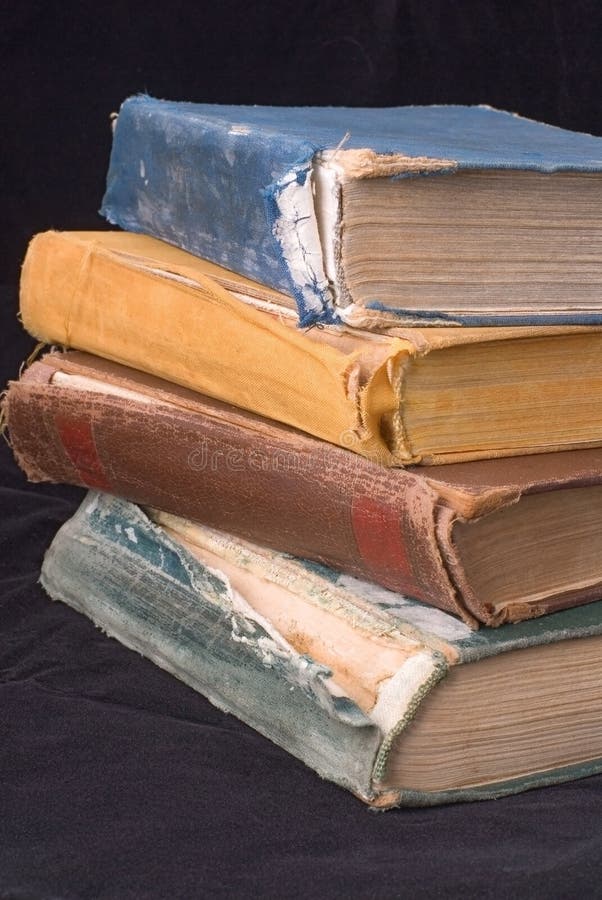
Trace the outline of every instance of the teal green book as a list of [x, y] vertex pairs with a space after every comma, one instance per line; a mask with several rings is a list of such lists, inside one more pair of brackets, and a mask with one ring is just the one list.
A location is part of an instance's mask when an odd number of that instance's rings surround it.
[[602, 600], [524, 623], [476, 631], [446, 613], [322, 566], [258, 546], [171, 515], [141, 508], [105, 494], [90, 493], [74, 516], [59, 531], [44, 559], [41, 581], [48, 594], [84, 614], [111, 637], [136, 650], [312, 767], [320, 775], [348, 789], [368, 804], [382, 808], [487, 799], [602, 772]]

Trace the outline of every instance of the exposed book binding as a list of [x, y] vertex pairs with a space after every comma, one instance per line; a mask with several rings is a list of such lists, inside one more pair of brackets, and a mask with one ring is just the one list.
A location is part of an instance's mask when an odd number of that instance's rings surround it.
[[602, 449], [404, 470], [388, 469], [301, 433], [151, 377], [81, 353], [53, 354], [35, 363], [8, 390], [4, 403], [14, 455], [31, 480], [63, 481], [112, 492], [300, 556], [309, 557], [452, 612], [474, 627], [479, 621], [492, 625], [528, 618], [599, 598], [602, 582]]
[[108, 634], [146, 656], [304, 761], [308, 765], [375, 806], [416, 805], [489, 798], [602, 771], [601, 602], [540, 620], [476, 633], [448, 615], [299, 560], [282, 556], [170, 516], [155, 516], [156, 525], [139, 508], [106, 495], [90, 494], [74, 517], [61, 528], [44, 560], [41, 581], [48, 593], [87, 615]]
[[363, 327], [381, 327], [400, 323], [488, 325], [601, 321], [602, 237], [598, 215], [602, 189], [602, 138], [566, 131], [485, 107], [440, 106], [375, 109], [255, 107], [176, 103], [136, 95], [124, 103], [118, 116], [102, 212], [110, 221], [130, 230], [155, 235], [295, 297], [301, 324], [342, 321]]
[[24, 263], [21, 284], [21, 313], [24, 326], [40, 340], [95, 353], [292, 426], [387, 465], [429, 464], [596, 446], [602, 442], [602, 329], [598, 327], [555, 327], [396, 329], [384, 336], [337, 327], [314, 328], [302, 333], [273, 301], [275, 293], [151, 237], [123, 232], [71, 233], [46, 232], [33, 238]]

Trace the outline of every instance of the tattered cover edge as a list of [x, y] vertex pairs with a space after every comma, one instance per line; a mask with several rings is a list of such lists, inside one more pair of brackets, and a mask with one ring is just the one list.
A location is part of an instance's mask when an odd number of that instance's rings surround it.
[[[452, 173], [467, 167], [467, 161], [427, 156], [413, 156], [397, 152], [376, 152], [370, 147], [347, 149], [316, 145], [299, 138], [298, 154], [294, 165], [277, 175], [272, 183], [263, 185], [260, 191], [264, 199], [267, 226], [279, 251], [278, 264], [281, 271], [287, 274], [288, 286], [278, 279], [270, 280], [263, 269], [261, 279], [278, 289], [290, 289], [297, 303], [300, 327], [344, 322], [352, 327], [381, 329], [396, 325], [433, 326], [441, 325], [472, 326], [524, 325], [539, 322], [546, 324], [602, 324], [602, 312], [577, 316], [565, 313], [549, 317], [469, 314], [453, 315], [434, 310], [419, 311], [390, 308], [377, 302], [360, 308], [350, 302], [340, 258], [340, 242], [334, 233], [327, 250], [320, 232], [314, 194], [314, 169], [323, 162], [334, 170], [339, 184], [348, 179], [379, 177], [397, 178]], [[138, 221], [121, 215], [114, 201], [116, 177], [119, 167], [115, 161], [125, 127], [122, 122], [141, 106], [149, 117], [149, 107], [176, 116], [173, 102], [160, 100], [141, 94], [125, 99], [113, 127], [113, 144], [106, 189], [100, 212], [111, 222], [131, 230], [152, 233], [174, 243], [173, 236], [145, 227]], [[502, 160], [497, 167], [533, 169], [546, 172], [559, 170], [598, 171], [591, 159], [579, 165], [545, 165], [536, 158], [539, 154], [525, 153], [519, 164], [510, 165]], [[224, 119], [203, 114], [205, 106], [198, 104], [198, 117], [206, 129], [220, 133], [222, 141], [231, 136], [249, 136], [253, 130], [252, 125], [238, 125], [233, 121], [226, 133]], [[508, 116], [545, 128], [553, 127], [482, 105], [475, 108]], [[267, 140], [260, 126], [255, 126], [256, 138]], [[140, 180], [148, 185], [141, 157]], [[214, 254], [208, 257], [219, 263], [226, 261]], [[244, 271], [257, 279], [257, 272]], [[194, 252], [201, 252], [200, 248], [186, 247]], [[276, 129], [271, 137], [279, 137]], [[189, 108], [195, 104], [181, 104]]]
[[[278, 159], [271, 159], [272, 182], [264, 181], [257, 191], [256, 203], [262, 205], [264, 218], [263, 234], [247, 235], [248, 250], [255, 253], [255, 245], [261, 249], [266, 241], [271, 244], [276, 268], [267, 265], [267, 253], [262, 262], [256, 258], [246, 266], [242, 245], [231, 251], [223, 244], [214, 250], [210, 242], [200, 243], [181, 228], [177, 232], [156, 215], [148, 222], [142, 221], [137, 208], [148, 184], [142, 148], [152, 146], [147, 131], [159, 116], [171, 117], [171, 122], [178, 122], [177, 112], [173, 114], [173, 104], [141, 94], [125, 99], [113, 126], [113, 139], [106, 188], [99, 212], [110, 222], [128, 230], [150, 234], [223, 265], [292, 295], [297, 304], [300, 327], [339, 322], [324, 269], [313, 198], [312, 162], [318, 148], [305, 141], [298, 142], [294, 163], [277, 167]], [[223, 158], [237, 161], [234, 147], [253, 136], [262, 144], [266, 143], [261, 131], [237, 124], [220, 122], [205, 116], [199, 111], [194, 123], [205, 136], [212, 134], [218, 148], [213, 149], [215, 159], [219, 148]], [[123, 165], [122, 157], [140, 158], [140, 178]], [[201, 153], [213, 152], [208, 145], [199, 149]], [[246, 167], [253, 167], [256, 162], [254, 158]], [[234, 187], [237, 180], [231, 179], [229, 183]]]
[[573, 313], [562, 310], [555, 312], [540, 312], [535, 309], [530, 313], [510, 314], [502, 312], [496, 313], [453, 313], [435, 309], [431, 310], [409, 309], [388, 306], [379, 301], [374, 301], [365, 305], [352, 303], [337, 310], [339, 320], [351, 328], [370, 331], [386, 331], [399, 327], [423, 328], [428, 327], [483, 327], [492, 328], [505, 327], [550, 326], [554, 327], [569, 326], [598, 326], [602, 324], [602, 311], [577, 310]]
[[[137, 263], [136, 258], [95, 241], [95, 233], [46, 231], [35, 235], [31, 240], [23, 263], [20, 290], [20, 308], [25, 328], [38, 340], [108, 357], [120, 364], [156, 374], [153, 364], [131, 357], [117, 356], [111, 341], [101, 340], [92, 348], [75, 336], [71, 343], [70, 332], [83, 328], [89, 315], [81, 301], [85, 289], [88, 302], [97, 288], [98, 277], [90, 282], [89, 270], [100, 266], [130, 273], [163, 289], [167, 282], [174, 291], [190, 297], [190, 309], [200, 300], [213, 305], [230, 324], [243, 322], [250, 338], [267, 335], [274, 352], [277, 344], [289, 342], [296, 356], [310, 352], [316, 368], [320, 366], [336, 390], [333, 394], [341, 427], [337, 431], [332, 422], [321, 421], [318, 428], [308, 431], [308, 423], [298, 406], [292, 407], [294, 415], [283, 416], [280, 408], [274, 409], [274, 386], [269, 384], [270, 403], [248, 410], [258, 415], [271, 418], [389, 467], [402, 467], [415, 462], [404, 445], [403, 432], [391, 441], [385, 433], [385, 421], [399, 414], [399, 361], [412, 351], [411, 343], [402, 338], [392, 337], [388, 350], [376, 364], [367, 363], [368, 373], [362, 371], [363, 362], [361, 349], [346, 352], [338, 349], [339, 358], [335, 359], [328, 341], [312, 340], [292, 327], [284, 325], [274, 316], [245, 303], [207, 275], [193, 286], [165, 271], [150, 266], [147, 259]], [[52, 319], [57, 319], [57, 306], [61, 311], [60, 327], [49, 330], [46, 311], [48, 299], [52, 304], [56, 267], [52, 260], [55, 243], [77, 258], [77, 271], [70, 260], [69, 296], [57, 300]], [[230, 375], [225, 382], [228, 392], [213, 391], [213, 397], [227, 403], [233, 402], [232, 387], [235, 383]], [[177, 382], [194, 391], [212, 392], [196, 379], [194, 383]], [[215, 361], [213, 357], [203, 380], [215, 380]], [[261, 381], [266, 371], [254, 358], [256, 380]], [[173, 347], [169, 346], [165, 356], [168, 368], [173, 369]], [[165, 371], [160, 378], [172, 378]]]
[[[19, 464], [31, 480], [67, 480], [83, 486], [121, 494], [117, 484], [111, 482], [94, 445], [95, 409], [111, 406], [121, 408], [124, 401], [114, 396], [75, 391], [50, 383], [56, 370], [96, 377], [129, 389], [138, 389], [137, 381], [128, 381], [128, 372], [141, 379], [140, 389], [161, 403], [172, 401], [173, 416], [206, 416], [221, 421], [236, 432], [246, 424], [255, 425], [260, 442], [262, 429], [276, 437], [291, 435], [291, 429], [177, 387], [173, 389], [168, 383], [100, 359], [98, 370], [96, 357], [77, 352], [57, 353], [48, 354], [26, 370], [19, 382], [11, 382], [3, 404], [9, 428], [20, 410], [28, 410], [33, 402], [43, 413], [42, 399], [48, 398], [47, 410], [57, 410], [50, 418], [43, 414], [39, 416], [38, 425], [43, 438], [22, 426], [14, 429], [13, 452]], [[421, 598], [428, 605], [456, 615], [472, 628], [478, 628], [478, 621], [466, 607], [450, 579], [434, 525], [434, 511], [442, 499], [420, 472], [397, 472], [378, 467], [373, 474], [379, 480], [368, 493], [366, 487], [372, 475], [370, 463], [300, 433], [299, 439], [313, 459], [319, 450], [331, 455], [330, 464], [347, 481], [356, 485], [358, 478], [365, 486], [349, 495], [349, 516], [358, 562], [341, 567], [357, 577], [374, 581], [394, 591]], [[41, 442], [55, 446], [62, 459], [59, 469], [68, 469], [69, 475], [39, 467]], [[152, 494], [145, 497], [139, 493], [128, 498], [135, 502], [159, 504]], [[82, 415], [75, 418], [69, 409], [81, 410]], [[134, 400], [129, 400], [132, 412], [139, 409]]]
[[[490, 626], [501, 625], [506, 618], [495, 615], [487, 602], [479, 602], [463, 574], [454, 546], [452, 532], [456, 520], [467, 521], [455, 508], [441, 503], [445, 496], [440, 484], [422, 472], [403, 479], [404, 500], [390, 506], [381, 492], [373, 497], [354, 496], [350, 509], [351, 522], [363, 571], [353, 573], [413, 596], [424, 596], [427, 589], [440, 600], [434, 606], [455, 614], [473, 629], [481, 622]], [[68, 480], [88, 487], [120, 493], [111, 483], [94, 447], [91, 428], [94, 421], [94, 404], [101, 404], [101, 395], [78, 394], [74, 395], [82, 411], [81, 420], [72, 421], [61, 414], [61, 423], [39, 416], [40, 441], [55, 444], [54, 431], [65, 456], [63, 467], [68, 467], [71, 474], [51, 477], [39, 467], [34, 433], [28, 445], [17, 430], [13, 446], [15, 457], [31, 480]], [[100, 360], [100, 370], [94, 368], [95, 358], [77, 353], [48, 354], [29, 368], [18, 382], [11, 382], [3, 406], [10, 430], [13, 404], [28, 409], [28, 394], [35, 403], [35, 392], [51, 390], [57, 404], [60, 397], [72, 394], [67, 388], [47, 385], [56, 369], [100, 377], [129, 389], [138, 387], [135, 382], [127, 380], [128, 370]], [[182, 409], [174, 408], [174, 415], [210, 415], [227, 422], [233, 416], [232, 427], [249, 422], [273, 431], [289, 432], [286, 428], [227, 407], [183, 389], [174, 388], [172, 397], [167, 391], [171, 385], [143, 375], [141, 389], [160, 401], [182, 403]], [[521, 492], [507, 486], [502, 490], [490, 491], [484, 499], [492, 498], [491, 508], [476, 510], [477, 515], [502, 508], [518, 498]], [[517, 606], [514, 619], [519, 621], [567, 606], [562, 597], [533, 607]], [[397, 570], [416, 580], [414, 587], [387, 582], [385, 563], [380, 559], [384, 551], [396, 560]], [[595, 598], [590, 589], [575, 595], [569, 606]], [[157, 503], [155, 497], [137, 494], [129, 498], [136, 502]], [[537, 491], [539, 485], [526, 483], [526, 492]], [[108, 402], [120, 406], [123, 402], [113, 397]], [[395, 540], [395, 534], [404, 535], [404, 540]], [[353, 456], [353, 461], [361, 468], [361, 461]], [[540, 489], [548, 484], [549, 479], [543, 479]], [[314, 440], [300, 435], [305, 443]], [[425, 556], [425, 541], [430, 551]], [[422, 539], [415, 539], [418, 530]]]
[[[272, 735], [273, 708], [260, 691], [259, 699], [266, 707], [262, 714], [260, 705], [254, 716], [250, 714], [247, 699], [241, 705], [236, 697], [228, 698], [227, 679], [223, 679], [218, 690], [209, 683], [201, 683], [184, 667], [178, 665], [176, 645], [158, 651], [136, 633], [140, 623], [118, 606], [112, 612], [107, 610], [104, 599], [100, 601], [103, 607], [99, 615], [97, 598], [88, 599], [92, 588], [102, 582], [89, 580], [87, 593], [70, 594], [62, 584], [63, 576], [77, 580], [76, 558], [69, 548], [72, 541], [97, 537], [99, 533], [89, 521], [90, 508], [98, 506], [101, 516], [119, 526], [127, 515], [127, 525], [141, 529], [161, 553], [166, 549], [178, 558], [187, 580], [182, 589], [193, 594], [201, 601], [207, 593], [207, 581], [218, 580], [233, 602], [229, 610], [216, 594], [208, 600], [209, 608], [214, 604], [223, 609], [224, 636], [217, 642], [213, 636], [212, 647], [228, 636], [236, 643], [235, 655], [251, 656], [264, 668], [271, 669], [267, 656], [277, 654], [279, 661], [276, 678], [290, 681], [291, 688], [299, 688], [299, 696], [311, 699], [311, 709], [317, 708], [345, 729], [350, 728], [375, 735], [368, 742], [376, 753], [381, 738], [376, 727], [350, 700], [331, 693], [326, 683], [330, 676], [328, 669], [297, 653], [245, 603], [222, 573], [203, 566], [147, 518], [137, 506], [111, 497], [90, 492], [74, 516], [59, 531], [44, 558], [40, 582], [51, 598], [61, 600], [92, 619], [97, 626], [129, 648], [139, 652], [204, 695], [217, 707], [237, 717], [314, 768], [320, 775], [342, 785], [369, 803], [374, 796], [367, 779], [357, 780], [351, 773], [337, 770], [338, 759], [331, 759], [329, 767], [306, 759]], [[306, 744], [307, 734], [298, 734], [299, 746], [312, 759], [312, 746]], [[361, 758], [358, 765], [369, 775], [373, 761]], [[114, 558], [128, 551], [122, 544], [113, 548]], [[172, 581], [160, 568], [155, 567], [154, 576]], [[250, 634], [259, 625], [259, 638], [255, 644]], [[292, 689], [289, 701], [303, 702]], [[143, 561], [138, 564], [143, 571], [149, 564]], [[102, 535], [101, 542], [107, 543], [108, 536]], [[91, 554], [87, 546], [83, 554]], [[58, 564], [58, 574], [52, 569]], [[160, 633], [159, 641], [166, 636]]]
[[[585, 777], [602, 771], [602, 760], [595, 760], [587, 763], [577, 764], [546, 772], [536, 773], [504, 781], [476, 787], [431, 792], [404, 790], [395, 791], [388, 788], [379, 791], [377, 782], [368, 789], [343, 777], [337, 778], [330, 773], [317, 772], [323, 776], [332, 779], [372, 806], [383, 809], [399, 806], [431, 806], [447, 803], [493, 799], [506, 795], [564, 781]], [[187, 571], [192, 563], [193, 569], [202, 568], [184, 549], [171, 541], [167, 535], [146, 519], [138, 508], [106, 496], [90, 493], [74, 516], [60, 530], [44, 561], [40, 580], [45, 589], [53, 599], [60, 599], [89, 617], [107, 634], [118, 638], [124, 644], [148, 657], [148, 647], [124, 636], [104, 617], [97, 618], [79, 597], [61, 597], [61, 588], [53, 582], [52, 566], [56, 555], [61, 556], [62, 544], [68, 543], [72, 536], [77, 539], [79, 521], [87, 504], [99, 502], [107, 507], [104, 514], [109, 516], [112, 504], [133, 510], [140, 516], [138, 524], [142, 523], [147, 531], [155, 531], [160, 544], [176, 552]], [[378, 775], [394, 740], [413, 717], [425, 695], [445, 673], [433, 658], [434, 667], [432, 677], [417, 692], [408, 705], [406, 714], [394, 728], [386, 741], [382, 743], [375, 765], [374, 773]], [[155, 658], [156, 663], [184, 681], [186, 673], [171, 665], [170, 660]], [[207, 569], [206, 573], [211, 578], [221, 577], [220, 573]], [[229, 708], [211, 698], [212, 703], [230, 713]], [[269, 734], [253, 722], [252, 726], [269, 738]]]
[[[453, 528], [457, 520], [469, 521], [441, 501], [445, 496], [441, 484], [424, 474], [413, 487], [411, 478], [406, 481], [404, 503], [389, 507], [383, 496], [354, 498], [350, 509], [352, 525], [363, 571], [354, 573], [414, 596], [423, 596], [428, 587], [440, 600], [436, 605], [457, 615], [472, 628], [478, 627], [478, 621], [495, 628], [507, 621], [518, 622], [596, 599], [596, 587], [567, 592], [559, 597], [528, 605], [516, 602], [512, 611], [496, 615], [490, 605], [475, 596], [465, 576], [453, 542]], [[31, 480], [67, 480], [90, 487], [120, 493], [110, 482], [94, 449], [88, 421], [94, 418], [85, 393], [81, 398], [82, 419], [73, 435], [73, 448], [66, 442], [73, 429], [60, 434], [58, 422], [54, 423], [71, 474], [51, 477], [38, 467], [35, 441], [29, 445], [17, 439], [13, 443], [14, 455]], [[136, 383], [127, 381], [128, 370], [100, 360], [101, 370], [94, 370], [95, 359], [79, 353], [55, 354], [47, 355], [27, 369], [20, 382], [11, 382], [2, 406], [10, 429], [12, 404], [27, 408], [27, 386], [43, 390], [56, 368], [96, 376], [107, 372], [107, 380], [132, 389]], [[150, 393], [159, 400], [182, 402], [184, 409], [177, 411], [185, 414], [188, 403], [191, 414], [212, 414], [222, 419], [232, 416], [236, 422], [253, 421], [261, 427], [261, 420], [214, 402], [182, 389], [174, 388], [172, 398], [166, 391], [170, 385], [154, 379], [142, 376], [144, 385], [148, 381]], [[491, 499], [491, 506], [481, 504], [475, 515], [495, 511], [518, 499], [521, 493], [533, 493], [555, 482], [548, 477], [525, 482], [524, 487], [512, 489], [508, 484], [502, 489], [489, 491], [484, 500]], [[399, 570], [421, 575], [420, 588], [387, 583], [379, 556], [385, 551], [393, 559], [402, 551], [402, 558], [397, 561]], [[54, 443], [46, 416], [39, 416], [40, 442]], [[137, 502], [158, 503], [152, 496], [135, 495], [129, 498]], [[75, 469], [72, 465], [82, 453], [87, 465]], [[393, 540], [401, 522], [405, 539], [401, 542]], [[65, 393], [66, 388], [53, 387], [52, 392], [57, 398]], [[422, 541], [414, 540], [420, 518]], [[278, 431], [281, 427], [265, 421], [263, 427]], [[575, 477], [575, 484], [584, 484], [583, 478]], [[431, 552], [425, 556], [425, 541]], [[100, 402], [98, 394], [93, 403]], [[558, 479], [561, 486], [566, 479]], [[250, 531], [245, 537], [252, 539]]]
[[[255, 646], [244, 634], [247, 623], [244, 609], [267, 636], [268, 642], [281, 642], [283, 646], [266, 648], [271, 652], [285, 654], [277, 671], [295, 687], [302, 687], [299, 678], [305, 683], [305, 695], [312, 697], [312, 703], [348, 728], [366, 728], [374, 730], [375, 738], [370, 741], [373, 754], [377, 755], [383, 739], [383, 728], [395, 731], [395, 735], [410, 721], [431, 684], [421, 685], [420, 669], [407, 683], [402, 667], [395, 678], [404, 683], [401, 698], [403, 704], [409, 702], [410, 714], [404, 713], [401, 720], [392, 707], [381, 711], [379, 723], [367, 716], [348, 698], [332, 695], [326, 683], [331, 673], [323, 665], [297, 653], [232, 589], [226, 576], [200, 564], [190, 553], [149, 520], [139, 507], [107, 495], [90, 492], [76, 513], [59, 531], [45, 557], [40, 578], [43, 587], [52, 598], [61, 600], [92, 619], [97, 626], [129, 648], [137, 651], [205, 695], [215, 705], [236, 716], [304, 761], [321, 775], [350, 790], [365, 802], [382, 808], [398, 804], [397, 794], [388, 788], [381, 790], [372, 775], [374, 758], [362, 761], [370, 775], [365, 781], [358, 782], [351, 774], [336, 770], [336, 762], [332, 771], [322, 770], [273, 736], [267, 711], [262, 722], [245, 716], [246, 705], [232, 713], [236, 706], [218, 698], [181, 668], [170, 650], [149, 652], [148, 643], [136, 635], [136, 620], [128, 635], [129, 622], [119, 606], [107, 614], [98, 615], [98, 599], [87, 600], [93, 587], [102, 583], [89, 579], [86, 594], [72, 595], [62, 584], [61, 566], [66, 577], [77, 580], [76, 558], [68, 545], [74, 540], [87, 541], [98, 533], [90, 522], [90, 515], [97, 512], [101, 519], [118, 519], [113, 524], [115, 534], [126, 534], [129, 542], [138, 544], [132, 526], [140, 528], [162, 552], [166, 548], [179, 559], [188, 581], [188, 588], [201, 598], [211, 580], [221, 581], [230, 597], [237, 598], [230, 609], [225, 611], [238, 635], [230, 635], [237, 644], [237, 653], [245, 651], [260, 659], [264, 667], [266, 647]], [[113, 559], [132, 550], [125, 539], [119, 540], [112, 535]], [[309, 691], [308, 670], [315, 670], [316, 685]], [[418, 656], [425, 658], [430, 654], [426, 647]], [[208, 601], [220, 604], [220, 598], [216, 596]], [[287, 665], [293, 665], [294, 672], [288, 673]], [[398, 703], [400, 697], [393, 694], [393, 700]], [[101, 540], [110, 541], [106, 532]], [[127, 516], [128, 527], [121, 526]], [[144, 569], [149, 563], [145, 561], [140, 564]], [[58, 563], [58, 575], [53, 569]], [[314, 690], [318, 682], [320, 691]]]

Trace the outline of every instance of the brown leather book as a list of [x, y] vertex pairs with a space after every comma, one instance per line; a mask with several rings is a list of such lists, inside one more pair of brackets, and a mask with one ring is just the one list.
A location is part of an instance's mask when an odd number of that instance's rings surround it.
[[320, 562], [454, 613], [473, 627], [515, 622], [599, 598], [602, 585], [602, 450], [595, 449], [401, 470], [387, 469], [357, 455], [297, 431], [150, 376], [89, 355], [74, 353], [51, 353], [32, 365], [18, 382], [11, 383], [3, 404], [15, 457], [32, 481], [62, 481], [98, 489], [182, 516], [292, 554]]

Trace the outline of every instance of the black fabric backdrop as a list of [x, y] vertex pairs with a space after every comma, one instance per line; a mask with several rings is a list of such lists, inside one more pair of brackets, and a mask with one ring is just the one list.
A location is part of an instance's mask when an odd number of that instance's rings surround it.
[[[203, 698], [93, 628], [84, 618], [46, 598], [36, 582], [43, 551], [83, 494], [72, 488], [28, 485], [0, 441], [0, 894], [1, 898], [367, 897], [554, 897], [601, 896], [601, 777], [485, 803], [375, 814], [234, 719], [212, 708]], [[596, 2], [462, 3], [380, 0], [245, 4], [236, 0], [208, 3], [61, 3], [28, 1], [3, 10], [0, 23], [4, 118], [0, 188], [3, 227], [0, 323], [1, 382], [13, 376], [34, 345], [16, 323], [16, 279], [27, 240], [37, 230], [104, 227], [97, 215], [110, 146], [108, 117], [126, 95], [139, 91], [173, 99], [224, 102], [373, 105], [443, 102], [487, 103], [568, 127], [600, 133], [601, 10]]]

